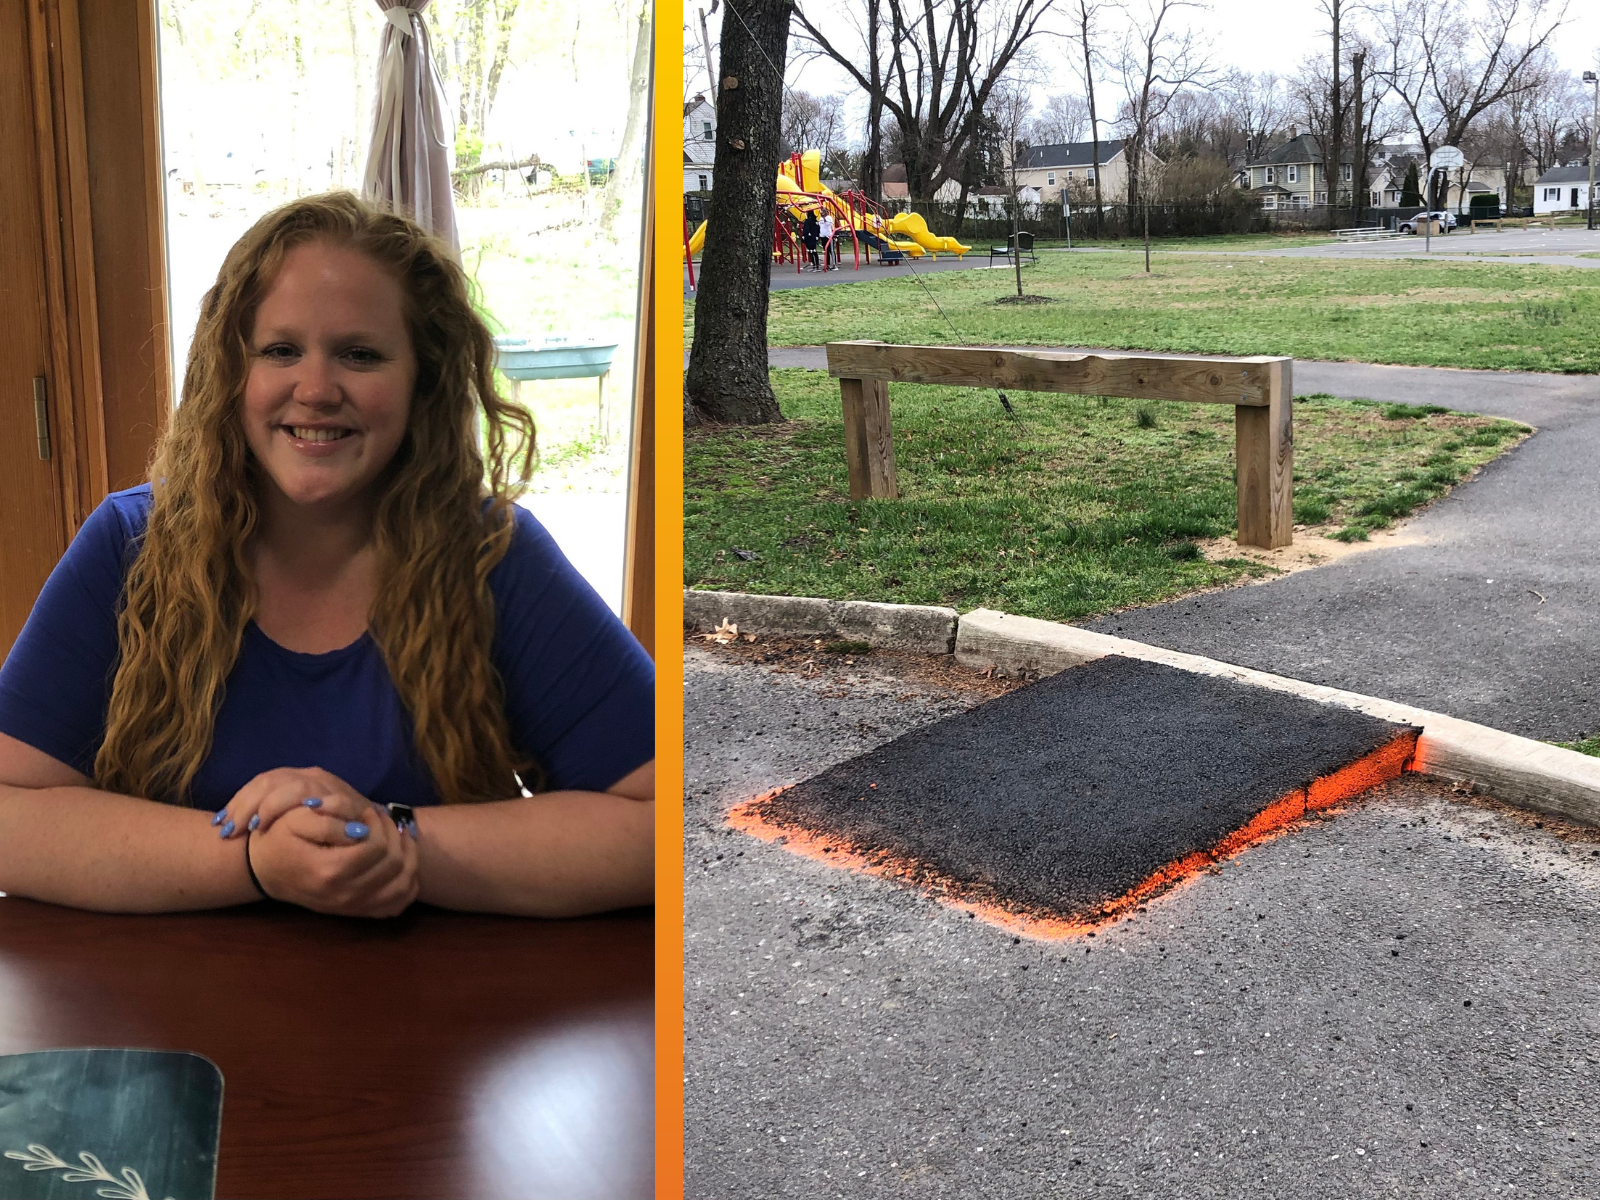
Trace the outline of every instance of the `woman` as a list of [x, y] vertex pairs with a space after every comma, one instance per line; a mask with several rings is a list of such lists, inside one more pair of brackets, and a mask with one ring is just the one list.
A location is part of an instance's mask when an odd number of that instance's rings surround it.
[[150, 484], [109, 496], [90, 517], [49, 579], [0, 674], [0, 891], [100, 911], [173, 911], [237, 905], [267, 896], [332, 914], [391, 916], [418, 899], [454, 909], [557, 916], [649, 902], [652, 889], [653, 691], [649, 659], [513, 497], [533, 458], [532, 420], [494, 392], [492, 336], [472, 308], [466, 279], [445, 248], [413, 224], [344, 193], [298, 200], [264, 217], [232, 249], [203, 305], [178, 406], [155, 452]]

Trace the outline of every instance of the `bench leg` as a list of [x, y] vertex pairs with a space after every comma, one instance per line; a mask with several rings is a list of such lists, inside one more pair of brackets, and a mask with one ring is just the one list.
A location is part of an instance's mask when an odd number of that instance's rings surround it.
[[886, 381], [840, 378], [840, 384], [850, 498], [854, 500], [877, 498], [897, 499], [899, 495], [896, 481], [888, 389]]
[[1269, 403], [1264, 406], [1236, 406], [1236, 444], [1238, 537], [1239, 545], [1273, 549], [1289, 545], [1293, 538], [1292, 493], [1293, 441], [1292, 420], [1292, 361], [1269, 366]]

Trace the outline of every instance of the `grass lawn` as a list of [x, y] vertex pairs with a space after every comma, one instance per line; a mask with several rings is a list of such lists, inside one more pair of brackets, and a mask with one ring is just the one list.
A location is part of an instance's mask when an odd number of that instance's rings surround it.
[[[687, 433], [685, 449], [685, 580], [689, 586], [763, 593], [994, 608], [1046, 619], [1074, 621], [1121, 607], [1153, 603], [1272, 570], [1240, 559], [1207, 561], [1195, 540], [1234, 532], [1233, 413], [1229, 407], [1009, 393], [1019, 419], [1007, 420], [992, 390], [896, 385], [893, 395], [900, 501], [849, 501], [837, 383], [819, 371], [775, 370], [772, 377], [787, 421], [777, 426]], [[1527, 428], [1507, 421], [1323, 397], [1302, 397], [1296, 403], [1295, 520], [1302, 525], [1340, 526], [1354, 539], [1416, 508], [1520, 440]]]
[[1587, 755], [1600, 757], [1600, 734], [1576, 742], [1554, 743], [1560, 746], [1578, 751]]
[[[1336, 240], [1330, 233], [1263, 233], [1216, 235], [1176, 238], [1151, 238], [1151, 252], [1182, 252], [1186, 250], [1269, 250], [1327, 244]], [[1131, 238], [1098, 240], [1074, 235], [1074, 247], [1087, 246], [1143, 252], [1143, 238]], [[1037, 248], [1066, 248], [1065, 239], [1040, 239], [1035, 242]]]
[[[1453, 367], [1584, 373], [1600, 371], [1600, 273], [1581, 268], [1525, 264], [1163, 255], [1146, 275], [1140, 253], [1045, 254], [1024, 272], [1024, 289], [1054, 302], [1020, 307], [994, 303], [1015, 288], [1009, 271], [961, 271], [775, 292], [771, 297], [769, 340], [773, 345], [805, 345], [845, 339], [875, 338], [893, 342], [1064, 345], [1220, 354], [1286, 354], [1301, 358]], [[933, 297], [958, 333], [942, 318]]]

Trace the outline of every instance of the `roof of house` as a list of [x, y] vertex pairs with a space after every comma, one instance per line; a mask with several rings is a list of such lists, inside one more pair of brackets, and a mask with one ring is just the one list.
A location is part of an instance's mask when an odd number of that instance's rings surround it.
[[693, 98], [683, 103], [683, 115], [687, 116], [696, 109], [702, 106], [711, 107], [710, 103], [703, 94], [696, 94]]
[[[1323, 155], [1316, 138], [1309, 133], [1299, 135], [1280, 145], [1252, 162], [1250, 166], [1262, 166], [1295, 163], [1322, 163]], [[1345, 158], [1352, 163], [1355, 159], [1355, 150], [1346, 150]]]
[[1535, 185], [1567, 183], [1587, 183], [1589, 178], [1589, 166], [1584, 163], [1573, 163], [1551, 168], [1535, 181]]
[[[1080, 142], [1043, 145], [1030, 148], [1019, 169], [1041, 169], [1045, 168], [1089, 166], [1094, 165], [1094, 144], [1088, 141]], [[1112, 139], [1099, 142], [1099, 165], [1104, 166], [1122, 152], [1124, 143], [1122, 139]]]
[[903, 181], [897, 182], [886, 180], [882, 182], [882, 196], [886, 199], [909, 199], [909, 186]]
[[894, 183], [905, 184], [907, 180], [907, 169], [904, 163], [892, 163], [883, 168], [882, 183]]

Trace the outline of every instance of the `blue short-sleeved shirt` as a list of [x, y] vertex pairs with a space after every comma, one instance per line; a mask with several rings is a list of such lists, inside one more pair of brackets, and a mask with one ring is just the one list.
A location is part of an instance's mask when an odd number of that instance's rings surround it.
[[[488, 576], [497, 618], [491, 658], [504, 683], [507, 716], [514, 744], [543, 768], [543, 790], [605, 790], [654, 757], [653, 666], [643, 649], [563, 555], [532, 514], [517, 506], [510, 549]], [[272, 641], [251, 621], [248, 625], [216, 719], [212, 747], [193, 784], [192, 801], [198, 808], [219, 809], [256, 774], [280, 767], [321, 767], [374, 801], [426, 805], [439, 803], [431, 775], [414, 748], [412, 725], [371, 634], [325, 655], [293, 652]], [[0, 672], [0, 730], [92, 777], [118, 660], [117, 615], [124, 580], [146, 523], [153, 496], [148, 484], [108, 496], [87, 520], [50, 576]]]

